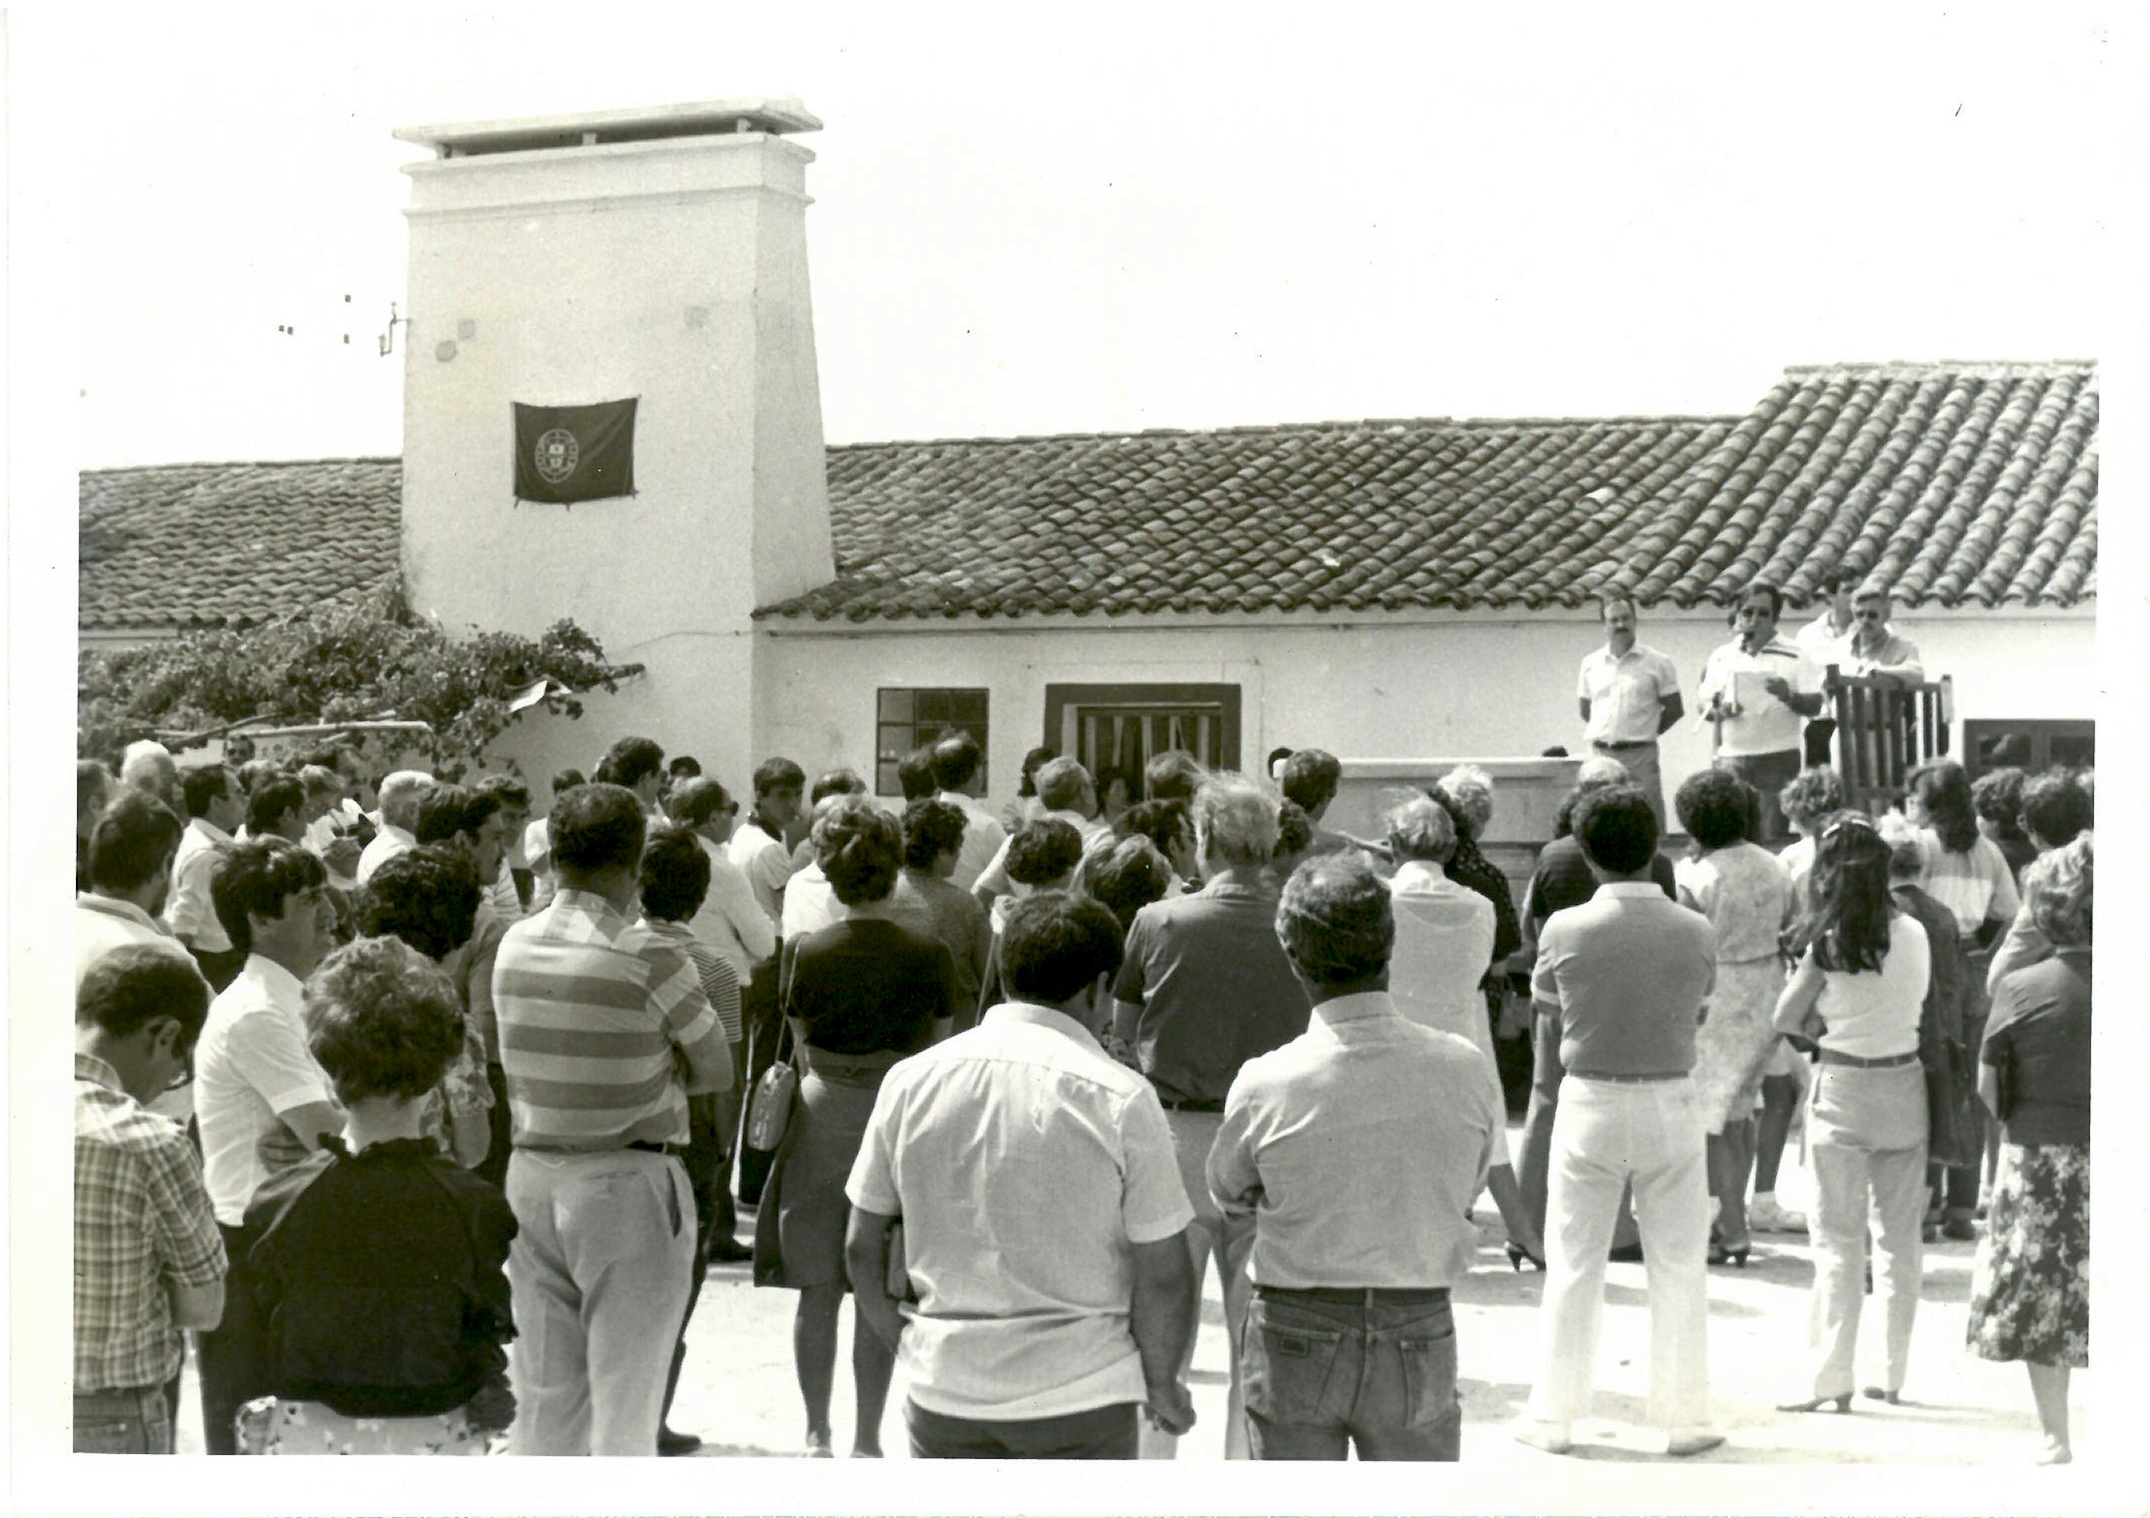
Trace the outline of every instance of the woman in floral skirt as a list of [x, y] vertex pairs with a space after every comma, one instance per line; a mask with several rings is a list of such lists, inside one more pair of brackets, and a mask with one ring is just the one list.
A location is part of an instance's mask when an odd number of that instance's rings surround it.
[[1996, 990], [1981, 1053], [1980, 1093], [2003, 1127], [1993, 1200], [1973, 1270], [1967, 1343], [1983, 1359], [2025, 1362], [2044, 1437], [2040, 1464], [2069, 1462], [2068, 1393], [2071, 1368], [2089, 1365], [2089, 1255], [2093, 842], [2085, 836], [2029, 865], [2023, 882], [2031, 917], [2054, 948], [2053, 958], [2008, 974]]
[[1745, 1196], [1756, 1153], [1756, 1109], [1777, 1042], [1772, 1018], [1786, 979], [1777, 937], [1790, 899], [1789, 879], [1774, 855], [1749, 840], [1755, 799], [1752, 788], [1728, 771], [1710, 769], [1691, 775], [1674, 797], [1678, 818], [1701, 852], [1674, 867], [1681, 902], [1709, 918], [1717, 940], [1716, 980], [1706, 1019], [1698, 1032], [1694, 1084], [1706, 1131], [1710, 1188], [1716, 1208], [1710, 1263], [1744, 1265], [1752, 1244]]

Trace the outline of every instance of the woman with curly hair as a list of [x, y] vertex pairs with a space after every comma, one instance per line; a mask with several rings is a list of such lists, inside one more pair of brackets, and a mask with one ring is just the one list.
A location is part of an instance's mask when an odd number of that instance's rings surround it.
[[1800, 960], [1777, 1004], [1776, 1030], [1816, 1049], [1817, 1064], [1808, 1107], [1808, 1144], [1816, 1197], [1812, 1226], [1816, 1254], [1809, 1341], [1819, 1355], [1807, 1387], [1784, 1411], [1850, 1410], [1870, 1211], [1873, 1222], [1874, 1282], [1887, 1327], [1884, 1369], [1865, 1394], [1895, 1403], [1903, 1385], [1921, 1281], [1928, 1110], [1917, 1046], [1930, 971], [1930, 949], [1925, 929], [1891, 899], [1889, 846], [1864, 814], [1845, 813], [1821, 834], [1812, 883], [1813, 909], [1802, 926]]
[[1980, 1094], [2003, 1127], [1992, 1205], [1974, 1263], [1967, 1342], [1974, 1353], [1989, 1360], [2025, 1362], [2044, 1437], [2039, 1463], [2067, 1463], [2071, 1458], [2068, 1423], [2069, 1370], [2089, 1365], [2089, 1258], [2093, 841], [2084, 837], [2033, 862], [2023, 881], [2030, 913], [2054, 952], [2052, 958], [2004, 977], [1994, 998], [1981, 1053]]
[[1744, 1266], [1752, 1243], [1745, 1197], [1756, 1149], [1755, 1109], [1761, 1097], [1761, 1083], [1777, 1044], [1772, 1018], [1785, 981], [1778, 941], [1790, 897], [1789, 881], [1775, 856], [1750, 840], [1755, 810], [1753, 788], [1729, 771], [1709, 768], [1689, 776], [1674, 797], [1678, 818], [1700, 852], [1674, 866], [1681, 902], [1708, 917], [1716, 937], [1716, 979], [1705, 1021], [1698, 1032], [1693, 1079], [1707, 1140], [1709, 1184], [1716, 1207], [1710, 1263]]
[[1823, 765], [1804, 768], [1778, 792], [1778, 805], [1795, 836], [1776, 856], [1792, 888], [1792, 911], [1803, 911], [1806, 880], [1812, 869], [1818, 834], [1847, 806], [1841, 778], [1833, 768]]
[[[926, 1046], [955, 1012], [955, 970], [949, 950], [939, 940], [891, 918], [890, 899], [904, 861], [904, 837], [897, 821], [864, 797], [848, 797], [821, 811], [811, 832], [815, 856], [846, 916], [786, 944], [778, 994], [804, 1069], [795, 1105], [760, 1201], [754, 1244], [755, 1284], [799, 1290], [793, 1333], [794, 1362], [807, 1416], [806, 1452], [811, 1458], [833, 1456], [830, 1410], [841, 1300], [848, 1286], [842, 1254], [850, 1210], [844, 1189], [884, 1074], [899, 1059]], [[876, 1457], [895, 1351], [862, 1323], [855, 1323], [851, 1348], [857, 1417], [852, 1446], [853, 1457]]]
[[2004, 766], [1982, 774], [1972, 786], [1972, 803], [1980, 832], [1999, 847], [2012, 872], [2019, 876], [2023, 868], [2037, 856], [2038, 848], [2024, 830], [2021, 814], [2026, 775], [2022, 769], [2015, 766]]
[[514, 1415], [502, 1344], [515, 1335], [505, 1263], [518, 1223], [500, 1192], [443, 1156], [423, 1132], [425, 1107], [466, 1038], [454, 986], [436, 965], [398, 938], [362, 938], [330, 954], [303, 990], [312, 1050], [348, 1114], [343, 1140], [328, 1138], [320, 1155], [263, 1188], [247, 1221], [260, 1237], [249, 1258], [260, 1284], [258, 1305], [269, 1330], [264, 1366], [274, 1394], [249, 1403], [239, 1414], [240, 1448], [253, 1454], [484, 1454], [491, 1434], [506, 1428]]

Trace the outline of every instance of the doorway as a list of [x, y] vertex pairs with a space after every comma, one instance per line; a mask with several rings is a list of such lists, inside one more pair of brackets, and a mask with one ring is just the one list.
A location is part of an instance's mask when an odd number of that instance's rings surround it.
[[1101, 797], [1112, 773], [1125, 777], [1131, 799], [1143, 799], [1143, 769], [1154, 754], [1183, 748], [1209, 769], [1237, 769], [1240, 763], [1240, 689], [1238, 685], [1133, 684], [1125, 685], [1047, 685], [1043, 742], [1082, 763], [1095, 779]]

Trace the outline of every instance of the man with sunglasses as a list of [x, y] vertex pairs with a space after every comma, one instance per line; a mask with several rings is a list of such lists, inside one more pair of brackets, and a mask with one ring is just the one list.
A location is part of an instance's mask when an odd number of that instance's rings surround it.
[[[1796, 647], [1822, 669], [1834, 665], [1846, 676], [1873, 676], [1909, 686], [1921, 683], [1925, 676], [1917, 647], [1890, 626], [1888, 593], [1877, 586], [1855, 590], [1860, 578], [1856, 572], [1840, 568], [1825, 575], [1820, 586], [1831, 598], [1818, 616], [1801, 628], [1793, 640]], [[1830, 742], [1837, 727], [1834, 720], [1825, 716], [1807, 724], [1804, 736], [1806, 764], [1831, 764]]]

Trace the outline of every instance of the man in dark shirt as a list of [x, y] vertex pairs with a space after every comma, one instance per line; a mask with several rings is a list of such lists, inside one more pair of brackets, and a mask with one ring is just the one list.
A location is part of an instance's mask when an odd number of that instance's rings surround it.
[[[1202, 785], [1191, 806], [1204, 885], [1200, 892], [1153, 903], [1137, 912], [1129, 932], [1126, 956], [1114, 986], [1114, 1033], [1131, 1048], [1165, 1107], [1184, 1183], [1197, 1215], [1187, 1234], [1198, 1280], [1212, 1254], [1217, 1259], [1233, 1356], [1226, 1447], [1227, 1458], [1246, 1458], [1236, 1351], [1250, 1294], [1246, 1267], [1254, 1236], [1252, 1215], [1226, 1216], [1210, 1198], [1204, 1171], [1232, 1083], [1244, 1062], [1304, 1034], [1312, 1006], [1274, 934], [1277, 889], [1264, 873], [1278, 837], [1278, 802], [1243, 777], [1224, 775]], [[1167, 1457], [1177, 1445], [1173, 1436], [1145, 1433], [1145, 1453]]]

